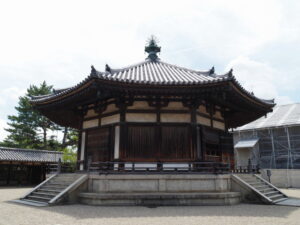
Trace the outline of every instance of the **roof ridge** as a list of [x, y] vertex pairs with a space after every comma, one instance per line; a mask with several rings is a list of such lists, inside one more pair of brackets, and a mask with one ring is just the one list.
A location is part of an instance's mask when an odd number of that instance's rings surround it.
[[211, 69], [207, 71], [202, 71], [191, 69], [184, 67], [173, 64], [168, 63], [163, 61], [160, 61], [160, 63], [173, 67], [184, 70], [192, 72], [203, 75], [206, 75], [206, 72], [209, 76], [209, 72], [211, 71]]
[[[129, 70], [135, 67], [141, 66], [141, 65], [145, 64], [158, 63], [170, 66], [175, 68], [180, 69], [202, 75], [207, 75], [213, 77], [212, 75], [218, 75], [216, 76], [214, 77], [223, 76], [221, 75], [214, 74], [216, 73], [211, 74], [212, 69], [210, 69], [206, 71], [202, 71], [191, 69], [173, 64], [165, 62], [165, 61], [160, 60], [152, 61], [148, 59], [145, 60], [131, 65], [125, 67], [117, 68], [112, 68], [109, 66], [111, 72], [107, 71], [106, 72], [110, 73], [108, 74], [112, 74], [117, 72]], [[101, 72], [99, 71], [98, 71], [96, 72]], [[107, 63], [106, 65], [108, 66]]]
[[[109, 72], [107, 73], [112, 74], [116, 72], [124, 71], [129, 70], [135, 67], [140, 66], [146, 63], [150, 63], [150, 60], [145, 60], [140, 62], [124, 67], [114, 69], [116, 68], [112, 68], [110, 67], [111, 72], [107, 71], [105, 72]], [[106, 65], [108, 66], [107, 63]], [[98, 72], [100, 72], [99, 70]]]

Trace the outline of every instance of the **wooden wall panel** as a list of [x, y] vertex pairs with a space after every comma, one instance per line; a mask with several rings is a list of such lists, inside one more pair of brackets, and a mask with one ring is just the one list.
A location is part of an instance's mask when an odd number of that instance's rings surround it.
[[192, 159], [191, 136], [191, 127], [186, 125], [184, 126], [176, 125], [170, 126], [172, 125], [153, 125], [149, 126], [135, 125], [128, 125], [126, 129], [126, 138], [123, 139], [123, 143], [124, 149], [122, 153], [122, 159], [129, 161], [173, 161], [187, 160]]
[[156, 127], [152, 126], [128, 126], [127, 132], [126, 149], [124, 156], [125, 158], [135, 160], [139, 160], [139, 159], [143, 160], [155, 159], [157, 156], [158, 143], [156, 139]]
[[97, 128], [99, 129], [94, 129], [90, 130], [87, 132], [86, 143], [87, 161], [91, 156], [92, 158], [92, 162], [102, 161], [106, 161], [110, 160], [111, 156], [111, 150], [110, 152], [111, 147], [110, 128]]
[[183, 159], [191, 159], [192, 156], [191, 151], [191, 134], [190, 130], [191, 128], [187, 126], [163, 126], [161, 129], [161, 143], [160, 158], [163, 159], [172, 159], [176, 160]]

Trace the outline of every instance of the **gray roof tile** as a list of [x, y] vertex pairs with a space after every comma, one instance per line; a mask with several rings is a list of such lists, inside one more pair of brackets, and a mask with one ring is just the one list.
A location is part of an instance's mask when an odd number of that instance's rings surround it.
[[38, 150], [24, 149], [12, 148], [4, 147], [0, 147], [0, 161], [10, 161], [31, 162], [58, 162], [58, 160], [62, 158], [62, 153], [60, 152], [54, 151]]

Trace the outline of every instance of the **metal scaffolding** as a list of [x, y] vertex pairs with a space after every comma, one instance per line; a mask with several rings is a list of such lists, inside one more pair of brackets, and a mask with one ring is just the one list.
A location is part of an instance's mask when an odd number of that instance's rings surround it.
[[258, 164], [260, 168], [279, 169], [300, 169], [300, 125], [295, 126], [289, 126], [277, 127], [261, 129], [256, 129], [243, 131], [239, 131], [235, 132], [234, 137], [234, 142], [236, 143], [241, 140], [244, 140], [258, 138], [259, 140], [255, 147], [251, 150], [251, 159], [253, 163]]

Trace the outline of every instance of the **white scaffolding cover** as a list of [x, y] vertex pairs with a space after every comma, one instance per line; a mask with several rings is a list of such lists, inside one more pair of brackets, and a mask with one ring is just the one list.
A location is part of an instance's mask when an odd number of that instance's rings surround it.
[[278, 127], [296, 125], [300, 125], [300, 103], [295, 103], [297, 104], [279, 105], [275, 107], [274, 106], [273, 112], [269, 113], [268, 113], [266, 117], [264, 116], [250, 123], [236, 129], [236, 130], [240, 131], [265, 128]]
[[235, 148], [250, 148], [254, 147], [256, 143], [257, 143], [259, 139], [257, 138], [255, 139], [241, 140], [236, 143], [234, 147]]

